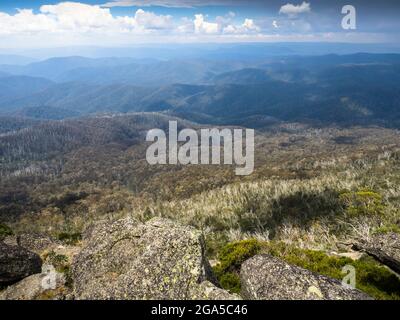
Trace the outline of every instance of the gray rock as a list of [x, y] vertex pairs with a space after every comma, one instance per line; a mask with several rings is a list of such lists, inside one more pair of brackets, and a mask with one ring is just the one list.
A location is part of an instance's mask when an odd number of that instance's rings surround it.
[[23, 248], [18, 246], [11, 246], [0, 242], [0, 285], [8, 285], [16, 282], [33, 274], [40, 273], [41, 271], [42, 261], [39, 255]]
[[44, 300], [51, 299], [58, 300], [63, 299], [68, 291], [64, 286], [65, 284], [65, 278], [63, 274], [56, 272], [52, 266], [48, 265], [44, 265], [41, 273], [32, 275], [9, 287], [0, 294], [0, 300]]
[[352, 247], [355, 250], [361, 251], [371, 256], [381, 263], [385, 265], [400, 275], [400, 235], [396, 233], [392, 232], [391, 233], [379, 234], [375, 235], [367, 240], [361, 240]]
[[217, 287], [213, 284], [208, 281], [203, 281], [199, 286], [195, 286], [192, 290], [190, 296], [191, 299], [196, 300], [241, 300], [240, 296], [236, 294], [232, 294], [227, 291]]
[[53, 239], [45, 235], [32, 233], [25, 233], [22, 234], [11, 236], [6, 237], [3, 242], [9, 245], [20, 246], [26, 249], [37, 253], [41, 253], [45, 250], [50, 250], [56, 247], [62, 243]]
[[259, 300], [368, 300], [372, 298], [358, 290], [343, 286], [340, 281], [323, 276], [296, 266], [291, 265], [277, 258], [267, 255], [258, 255], [246, 261], [242, 266], [240, 275], [242, 288], [241, 294], [244, 299]]
[[106, 222], [93, 226], [84, 238], [84, 246], [81, 252], [75, 257], [72, 267], [72, 273], [75, 299], [191, 299], [197, 290], [200, 283], [206, 281], [216, 282], [204, 254], [204, 240], [201, 232], [189, 227], [184, 227], [165, 219], [156, 218], [142, 224], [128, 218], [110, 224]]

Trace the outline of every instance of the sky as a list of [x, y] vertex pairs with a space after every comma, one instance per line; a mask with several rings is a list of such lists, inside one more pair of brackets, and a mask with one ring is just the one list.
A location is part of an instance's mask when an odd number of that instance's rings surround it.
[[[262, 42], [325, 42], [375, 43], [400, 43], [400, 0], [309, 0], [305, 1], [289, 0], [256, 0], [252, 1], [236, 0], [102, 0], [61, 1], [47, 0], [0, 0], [0, 48], [25, 48], [92, 45], [101, 46], [126, 46], [145, 43], [211, 43]], [[347, 30], [342, 28], [342, 19], [346, 16], [342, 12], [343, 5], [352, 5], [356, 11], [355, 29]]]

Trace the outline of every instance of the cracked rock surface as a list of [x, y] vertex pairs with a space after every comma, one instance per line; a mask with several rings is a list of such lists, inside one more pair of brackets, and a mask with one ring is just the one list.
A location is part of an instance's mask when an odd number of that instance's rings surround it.
[[[211, 283], [216, 283], [209, 264], [205, 257], [204, 240], [201, 232], [190, 227], [182, 226], [166, 219], [155, 218], [143, 224], [128, 218], [111, 223], [103, 222], [92, 227], [85, 233], [83, 250], [74, 258], [72, 269], [75, 299], [110, 299], [114, 300], [125, 299], [175, 299], [228, 298], [229, 294], [216, 287]], [[204, 281], [209, 281], [205, 286]]]

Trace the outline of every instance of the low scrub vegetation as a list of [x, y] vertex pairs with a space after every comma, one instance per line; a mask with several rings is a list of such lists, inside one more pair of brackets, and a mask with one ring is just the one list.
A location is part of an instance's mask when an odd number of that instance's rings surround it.
[[[121, 139], [119, 130], [107, 128], [106, 120], [92, 119], [82, 128], [80, 123], [71, 122], [77, 133], [86, 137], [85, 143], [76, 143], [74, 136], [69, 136], [67, 151], [50, 148], [54, 153], [46, 153], [48, 157], [38, 156], [26, 139], [22, 156], [17, 149], [10, 151], [10, 161], [3, 157], [0, 185], [0, 220], [10, 226], [15, 233], [32, 232], [48, 234], [68, 245], [79, 245], [83, 230], [94, 221], [105, 219], [111, 221], [130, 216], [142, 222], [158, 215], [203, 230], [207, 243], [207, 253], [210, 259], [220, 261], [215, 270], [221, 283], [233, 292], [239, 292], [238, 273], [242, 262], [257, 253], [270, 252], [290, 262], [337, 278], [342, 264], [349, 261], [325, 254], [349, 250], [340, 245], [362, 239], [367, 240], [376, 233], [400, 232], [400, 147], [397, 130], [378, 128], [314, 128], [299, 124], [283, 124], [258, 131], [256, 138], [256, 169], [253, 175], [246, 177], [235, 177], [233, 168], [216, 166], [149, 166], [141, 156], [145, 154], [145, 145], [138, 143], [134, 134]], [[399, 292], [390, 288], [389, 283], [399, 285], [388, 271], [369, 261], [354, 262], [360, 277], [359, 288], [378, 298], [397, 298]], [[122, 117], [112, 120], [129, 127], [139, 121], [141, 130], [145, 128], [141, 120], [132, 118], [128, 124]], [[362, 137], [343, 141], [335, 142], [335, 137]], [[94, 133], [100, 129], [99, 140], [93, 141]], [[166, 124], [166, 120], [154, 123], [159, 128]], [[43, 139], [48, 136], [41, 131], [35, 132]], [[302, 260], [294, 260], [299, 254]]]
[[63, 232], [59, 234], [58, 233], [57, 239], [68, 245], [76, 245], [81, 241], [82, 237], [81, 233], [73, 233]]
[[0, 223], [0, 241], [4, 239], [4, 238], [8, 236], [13, 235], [13, 232], [11, 228], [5, 224]]

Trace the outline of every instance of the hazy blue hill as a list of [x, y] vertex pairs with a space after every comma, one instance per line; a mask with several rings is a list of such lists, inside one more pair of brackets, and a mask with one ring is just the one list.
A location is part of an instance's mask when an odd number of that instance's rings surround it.
[[105, 86], [101, 86], [91, 92], [90, 91], [90, 96], [85, 96], [84, 99], [88, 101], [86, 105], [90, 113], [100, 111], [123, 112], [138, 111], [142, 111], [141, 101], [145, 96], [153, 92], [153, 88], [146, 88], [129, 85], [107, 85]]
[[[264, 119], [262, 123], [275, 119], [291, 121], [321, 121], [331, 123], [361, 123], [398, 125], [400, 118], [399, 102], [400, 98], [400, 55], [384, 55], [356, 54], [347, 56], [331, 55], [316, 57], [294, 57], [274, 58], [258, 63], [258, 67], [248, 67], [246, 63], [238, 61], [185, 60], [163, 61], [150, 61], [140, 64], [117, 65], [131, 60], [119, 59], [89, 59], [90, 63], [102, 61], [107, 66], [78, 68], [72, 69], [62, 74], [65, 80], [76, 80], [71, 82], [53, 83], [44, 79], [20, 76], [0, 78], [0, 107], [4, 113], [22, 109], [22, 114], [27, 110], [37, 117], [42, 117], [43, 107], [63, 109], [53, 115], [57, 118], [103, 112], [163, 111], [196, 121], [228, 124], [249, 123], [258, 119]], [[53, 59], [42, 63], [58, 65], [62, 60], [70, 63], [63, 65], [64, 71], [87, 60], [74, 57], [65, 60]]]
[[400, 53], [400, 46], [382, 43], [366, 44], [337, 43], [297, 42], [282, 42], [280, 43], [242, 43], [238, 44], [226, 43], [182, 44], [144, 45], [146, 46], [118, 47], [82, 46], [76, 46], [26, 50], [12, 52], [40, 59], [45, 59], [52, 57], [84, 56], [93, 58], [116, 57], [130, 57], [136, 59], [160, 59], [164, 60], [177, 59], [217, 59], [224, 62], [228, 59], [263, 59], [267, 57], [271, 57], [293, 55], [324, 55], [332, 53], [339, 54], [352, 54], [360, 52], [381, 53]]
[[238, 62], [228, 62], [222, 63], [214, 61], [196, 60], [172, 60], [170, 61], [159, 61], [151, 63], [137, 63], [125, 65], [77, 68], [64, 73], [57, 78], [58, 82], [81, 81], [97, 84], [124, 83], [140, 86], [159, 86], [177, 83], [194, 84], [199, 84], [207, 82], [215, 76], [220, 73], [238, 69], [245, 64]]
[[400, 55], [396, 54], [375, 54], [360, 53], [349, 55], [340, 55], [334, 54], [319, 56], [291, 56], [270, 58], [265, 62], [257, 63], [255, 67], [232, 71], [220, 74], [214, 77], [213, 81], [218, 84], [258, 84], [267, 82], [271, 80], [276, 80], [292, 82], [300, 82], [315, 83], [319, 82], [325, 78], [329, 78], [329, 74], [332, 74], [331, 80], [336, 81], [341, 81], [339, 73], [343, 73], [343, 78], [352, 81], [350, 73], [354, 72], [356, 77], [364, 81], [370, 81], [374, 78], [368, 73], [378, 72], [383, 77], [385, 81], [397, 81], [399, 76]]
[[76, 111], [59, 108], [44, 106], [39, 106], [37, 107], [30, 107], [21, 109], [13, 113], [14, 116], [19, 117], [34, 119], [49, 120], [60, 120], [70, 118], [77, 117], [81, 114]]
[[[124, 84], [100, 85], [94, 85], [77, 82], [72, 82], [54, 85], [46, 89], [28, 96], [7, 103], [4, 107], [14, 110], [28, 107], [30, 108], [34, 107], [49, 106], [79, 112], [84, 114], [108, 111], [115, 112], [146, 111], [158, 111], [177, 107], [182, 105], [187, 98], [204, 91], [205, 86], [175, 85], [167, 86], [159, 88], [145, 87], [140, 87]], [[162, 107], [168, 104], [168, 108]]]
[[342, 64], [338, 66], [325, 69], [319, 73], [319, 81], [328, 81], [335, 85], [340, 86], [355, 84], [374, 85], [386, 85], [390, 86], [397, 85], [400, 80], [400, 64], [378, 63], [363, 64], [350, 63], [346, 64]]
[[0, 65], [25, 65], [36, 62], [36, 59], [35, 59], [28, 57], [17, 55], [8, 55], [0, 54]]
[[212, 123], [232, 123], [249, 122], [248, 118], [256, 116], [271, 117], [283, 120], [310, 120], [334, 123], [366, 122], [373, 123], [379, 121], [396, 122], [400, 117], [398, 107], [400, 89], [395, 83], [391, 87], [374, 83], [366, 85], [358, 83], [349, 79], [340, 86], [335, 79], [326, 79], [319, 84], [310, 84], [298, 82], [272, 81], [262, 84], [244, 85], [232, 84], [208, 86], [178, 85], [167, 86], [159, 88], [145, 87], [140, 87], [129, 85], [107, 85], [101, 86], [78, 83], [57, 84], [39, 92], [14, 101], [6, 106], [15, 110], [20, 108], [47, 106], [69, 110], [84, 114], [102, 112], [161, 111], [168, 111], [194, 121], [201, 119], [205, 120], [211, 117]]
[[[210, 83], [215, 77], [218, 81], [219, 76], [229, 78], [220, 80], [226, 84], [228, 80], [234, 83], [246, 83], [247, 76], [250, 83], [264, 81], [263, 77], [268, 75], [275, 80], [292, 81], [309, 81], [314, 72], [318, 72], [324, 69], [341, 65], [354, 64], [364, 65], [369, 64], [400, 64], [400, 55], [394, 54], [368, 54], [360, 53], [349, 55], [338, 55], [334, 54], [319, 56], [272, 56], [249, 60], [238, 55], [235, 59], [176, 59], [161, 61], [150, 59], [114, 58], [100, 58], [96, 59], [81, 57], [72, 57], [54, 58], [30, 64], [25, 66], [15, 65], [0, 65], [0, 72], [4, 72], [19, 75], [42, 77], [59, 82], [74, 82], [78, 81], [95, 84], [125, 83], [140, 86], [159, 86], [177, 83], [194, 84], [201, 84]], [[258, 74], [249, 75], [250, 69]], [[264, 75], [261, 70], [269, 71]], [[241, 73], [237, 74], [241, 68]]]
[[15, 110], [22, 108], [29, 107], [48, 106], [76, 111], [84, 114], [91, 113], [95, 113], [101, 111], [119, 111], [123, 112], [132, 111], [140, 109], [140, 102], [141, 98], [155, 89], [143, 88], [127, 85], [110, 85], [100, 86], [76, 82], [70, 83], [63, 83], [54, 85], [44, 90], [28, 96], [15, 100], [11, 103], [7, 104], [8, 108]]
[[207, 90], [208, 86], [201, 86], [178, 84], [174, 84], [176, 85], [164, 86], [159, 88], [155, 90], [149, 94], [143, 97], [140, 102], [143, 111], [160, 111], [182, 107], [187, 105], [187, 100], [194, 96], [204, 93], [205, 90]]
[[76, 56], [77, 57], [67, 57], [53, 58], [24, 66], [10, 65], [4, 65], [0, 66], [0, 71], [2, 71], [14, 74], [42, 77], [53, 80], [57, 80], [61, 75], [71, 70], [79, 68], [102, 67], [123, 65], [132, 63], [135, 60], [128, 58], [104, 58], [94, 59]]
[[273, 80], [266, 70], [251, 68], [246, 68], [236, 71], [234, 71], [221, 74], [218, 75], [213, 78], [213, 82], [217, 84], [254, 84], [265, 83]]
[[0, 78], [0, 106], [6, 107], [8, 102], [34, 93], [45, 89], [50, 87], [54, 83], [49, 80], [41, 78], [24, 76], [5, 76]]
[[190, 97], [186, 102], [186, 106], [182, 108], [185, 111], [199, 112], [223, 119], [235, 119], [256, 114], [262, 114], [272, 116], [280, 116], [285, 110], [289, 109], [296, 108], [301, 100], [305, 95], [306, 88], [300, 85], [277, 81], [266, 84], [246, 85], [226, 85], [210, 86], [200, 94]]
[[54, 58], [24, 66], [12, 65], [0, 65], [0, 71], [11, 74], [33, 76], [47, 78], [59, 82], [73, 82], [77, 81], [96, 84], [125, 83], [144, 86], [166, 85], [176, 83], [190, 83], [192, 84], [205, 82], [217, 74], [239, 69], [245, 66], [243, 63], [234, 61], [230, 62], [225, 62], [205, 60], [181, 60], [159, 61], [152, 59], [112, 58], [101, 58], [95, 59], [80, 57], [66, 57], [64, 58]]

